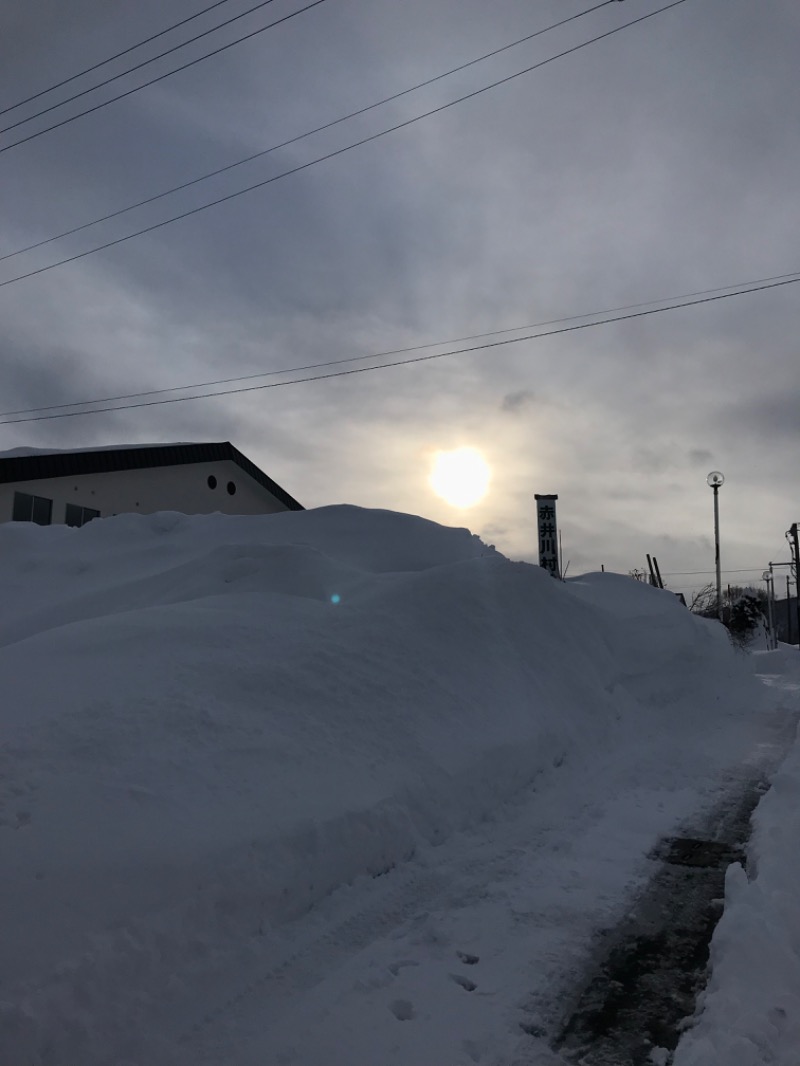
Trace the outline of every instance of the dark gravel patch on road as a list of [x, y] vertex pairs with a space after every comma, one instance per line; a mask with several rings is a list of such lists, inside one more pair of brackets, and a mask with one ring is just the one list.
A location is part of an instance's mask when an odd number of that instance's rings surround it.
[[694, 1013], [696, 999], [705, 982], [710, 940], [723, 908], [725, 871], [731, 862], [744, 861], [744, 850], [750, 831], [751, 814], [767, 787], [762, 777], [742, 782], [719, 804], [702, 825], [690, 828], [682, 835], [663, 839], [650, 857], [659, 865], [626, 919], [615, 930], [606, 933], [602, 957], [552, 1044], [566, 1060], [585, 1066], [650, 1066], [655, 1062], [665, 1062], [679, 1041], [682, 1023]]

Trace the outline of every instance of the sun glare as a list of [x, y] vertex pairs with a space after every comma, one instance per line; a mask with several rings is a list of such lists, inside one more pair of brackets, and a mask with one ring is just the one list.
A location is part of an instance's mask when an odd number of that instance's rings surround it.
[[485, 459], [478, 450], [467, 446], [450, 451], [436, 452], [429, 481], [434, 492], [450, 505], [457, 508], [469, 508], [479, 503], [487, 493], [491, 477], [491, 471]]

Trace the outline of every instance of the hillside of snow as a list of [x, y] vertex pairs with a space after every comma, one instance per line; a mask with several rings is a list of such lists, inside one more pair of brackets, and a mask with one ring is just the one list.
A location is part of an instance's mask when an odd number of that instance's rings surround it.
[[[710, 783], [744, 749], [763, 696], [747, 657], [733, 653], [722, 627], [691, 615], [673, 595], [609, 573], [559, 583], [538, 567], [511, 562], [465, 530], [446, 528], [413, 516], [343, 506], [261, 517], [129, 515], [95, 521], [81, 529], [13, 523], [0, 526], [0, 675], [3, 691], [0, 817], [5, 872], [0, 880], [0, 1063], [4, 1066], [156, 1066], [194, 1061], [181, 1049], [197, 994], [229, 979], [233, 954], [247, 950], [251, 962], [272, 943], [322, 920], [328, 898], [396, 872], [556, 780], [578, 796], [596, 766], [607, 764], [630, 788], [661, 788], [653, 833], [686, 810], [693, 778]], [[278, 1054], [270, 1042], [259, 1062], [311, 1064], [312, 1051]], [[444, 1066], [401, 1048], [381, 1059], [416, 1066]], [[250, 1060], [231, 1049], [216, 1061], [238, 1066]], [[344, 1047], [341, 1063], [362, 1066]]]

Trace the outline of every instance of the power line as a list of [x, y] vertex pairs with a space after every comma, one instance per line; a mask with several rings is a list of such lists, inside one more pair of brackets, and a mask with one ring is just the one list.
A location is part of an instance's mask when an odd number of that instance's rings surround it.
[[[700, 570], [702, 571], [682, 572], [663, 572], [663, 576], [686, 576], [711, 575], [715, 574], [716, 570]], [[735, 573], [748, 573], [763, 572], [765, 566], [751, 568], [722, 570], [719, 572], [728, 574]]]
[[701, 299], [670, 304], [664, 307], [608, 317], [594, 322], [578, 324], [516, 338], [510, 338], [442, 353], [423, 355], [370, 367], [360, 367], [285, 381], [222, 390], [190, 396], [175, 397], [83, 411], [72, 411], [14, 419], [0, 419], [0, 425], [58, 419], [163, 405], [225, 395], [241, 394], [292, 385], [348, 376], [480, 351], [596, 327], [602, 325], [649, 316], [667, 311], [714, 302], [751, 293], [782, 287], [800, 282], [800, 278], [787, 280], [739, 290], [732, 293], [705, 297]]
[[124, 400], [233, 383], [328, 367], [389, 357], [467, 341], [486, 338], [527, 329], [539, 329], [546, 326], [609, 315], [671, 301], [684, 301], [732, 289], [757, 286], [764, 287], [771, 282], [791, 278], [800, 281], [800, 270], [790, 273], [673, 296], [639, 302], [607, 309], [568, 316], [480, 333], [358, 356], [344, 358], [233, 377], [94, 399], [0, 412], [0, 418], [87, 406], [94, 404], [116, 402]]
[[[304, 171], [317, 164], [339, 156], [351, 150], [403, 129], [515, 79], [657, 15], [680, 5], [687, 0], [673, 0], [665, 6], [572, 47], [564, 51], [430, 110], [307, 162], [214, 200], [100, 245], [14, 277], [0, 282], [0, 288], [41, 274], [98, 252], [121, 244], [133, 238], [153, 232], [172, 223], [197, 214], [289, 176]], [[314, 0], [318, 4], [324, 0]]]
[[0, 110], [0, 116], [35, 100], [112, 62], [159, 38], [222, 5], [230, 0], [216, 0], [212, 4], [189, 16], [99, 62], [94, 64], [19, 101]]
[[603, 2], [521, 38], [419, 83], [275, 145], [252, 154], [246, 157], [128, 206], [17, 250], [0, 256], [0, 262], [44, 246], [157, 201], [171, 195], [301, 141], [398, 99], [529, 41], [617, 1], [613, 0], [603, 0]]
[[[239, 44], [325, 2], [325, 0], [313, 0], [304, 7], [298, 9], [260, 28], [243, 35], [207, 53], [159, 75], [150, 80], [51, 125], [0, 148], [0, 154], [52, 131], [127, 97], [146, 87], [150, 86]], [[1, 134], [44, 114], [62, 104], [56, 104], [31, 117], [0, 130]], [[199, 38], [196, 37], [132, 68], [124, 73], [128, 73], [155, 60]], [[109, 82], [104, 82], [61, 103], [66, 103]], [[262, 7], [273, 0], [263, 0], [255, 7]], [[121, 74], [107, 80], [112, 81], [124, 75]], [[228, 23], [221, 23], [221, 27]], [[239, 14], [236, 18], [243, 17]], [[205, 33], [215, 32], [210, 30]]]
[[[260, 0], [254, 6], [185, 41], [177, 43], [164, 51], [108, 78], [90, 87], [78, 92], [4, 128], [0, 128], [0, 135], [34, 120], [126, 76], [155, 62], [209, 35], [239, 19], [273, 2], [273, 0]], [[76, 115], [63, 121], [72, 121], [81, 115]], [[114, 101], [117, 97], [104, 102], [103, 106]], [[132, 91], [137, 91], [149, 82]]]

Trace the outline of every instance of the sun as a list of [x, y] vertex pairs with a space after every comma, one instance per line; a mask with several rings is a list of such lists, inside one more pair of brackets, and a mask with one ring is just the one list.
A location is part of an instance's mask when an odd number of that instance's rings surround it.
[[440, 451], [435, 454], [429, 482], [434, 492], [451, 506], [464, 509], [472, 507], [481, 501], [487, 493], [491, 478], [491, 472], [488, 464], [483, 456], [476, 448], [462, 447], [451, 451]]

